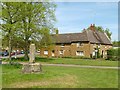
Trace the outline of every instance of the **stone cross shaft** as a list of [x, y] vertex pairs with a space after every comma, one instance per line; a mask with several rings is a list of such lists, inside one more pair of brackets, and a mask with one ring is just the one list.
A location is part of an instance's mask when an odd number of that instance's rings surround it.
[[29, 62], [31, 63], [35, 63], [35, 55], [36, 49], [35, 48], [35, 44], [31, 44], [30, 47], [30, 54], [29, 58], [30, 56]]

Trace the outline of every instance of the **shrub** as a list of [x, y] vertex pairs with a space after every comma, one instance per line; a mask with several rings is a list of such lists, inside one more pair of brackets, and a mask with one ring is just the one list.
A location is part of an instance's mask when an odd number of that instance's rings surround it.
[[66, 58], [77, 59], [91, 59], [89, 57], [81, 56], [76, 56], [72, 57], [68, 56], [70, 57], [64, 57], [62, 58]]
[[107, 60], [111, 60], [116, 61], [120, 60], [119, 54], [120, 52], [120, 48], [116, 49], [113, 49], [113, 48], [107, 51]]

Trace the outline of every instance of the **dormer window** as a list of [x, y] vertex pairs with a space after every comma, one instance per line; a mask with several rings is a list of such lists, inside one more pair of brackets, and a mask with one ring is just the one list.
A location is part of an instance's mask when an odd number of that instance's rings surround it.
[[77, 44], [77, 48], [78, 47], [82, 46], [82, 43], [78, 42]]
[[64, 47], [66, 45], [62, 44], [61, 43], [61, 47]]

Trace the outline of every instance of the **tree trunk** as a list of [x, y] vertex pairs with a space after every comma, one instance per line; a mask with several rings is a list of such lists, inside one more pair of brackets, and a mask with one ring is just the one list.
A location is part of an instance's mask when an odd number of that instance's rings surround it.
[[11, 64], [11, 53], [12, 49], [11, 44], [11, 35], [9, 38], [9, 64]]
[[28, 51], [25, 51], [24, 59], [27, 60], [29, 60]]
[[29, 60], [29, 58], [28, 54], [29, 48], [28, 43], [26, 43], [24, 51], [25, 53], [24, 58], [25, 60]]

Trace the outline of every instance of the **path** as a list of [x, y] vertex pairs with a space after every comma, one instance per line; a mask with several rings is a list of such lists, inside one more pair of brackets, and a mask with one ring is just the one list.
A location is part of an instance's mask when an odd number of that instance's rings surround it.
[[43, 64], [41, 65], [50, 66], [58, 66], [71, 67], [76, 67], [89, 68], [97, 68], [110, 69], [120, 69], [120, 67], [118, 68], [119, 67], [115, 67], [103, 66], [94, 66], [82, 65], [78, 65], [66, 64]]
[[[108, 69], [120, 69], [120, 66], [119, 68], [117, 67], [104, 66], [93, 66], [83, 65], [79, 65], [67, 64], [41, 64], [44, 66], [58, 66], [71, 67], [75, 67], [88, 68], [95, 68]], [[28, 62], [20, 62], [20, 64], [26, 64]], [[2, 62], [2, 64], [7, 64], [9, 62]]]

